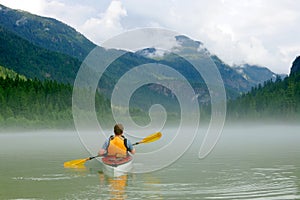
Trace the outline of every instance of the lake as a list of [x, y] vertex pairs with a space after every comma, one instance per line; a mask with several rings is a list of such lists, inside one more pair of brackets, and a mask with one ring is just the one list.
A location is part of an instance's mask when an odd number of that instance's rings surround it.
[[[0, 199], [226, 199], [231, 200], [235, 199], [270, 200], [300, 199], [300, 140], [299, 125], [245, 125], [225, 126], [221, 138], [212, 152], [204, 159], [198, 159], [200, 139], [197, 139], [185, 154], [173, 164], [156, 172], [137, 174], [130, 174], [115, 178], [108, 177], [101, 171], [101, 164], [96, 160], [88, 161], [86, 169], [63, 169], [63, 163], [68, 160], [84, 158], [90, 156], [81, 143], [75, 131], [41, 131], [18, 133], [0, 133]], [[142, 151], [143, 145], [136, 146], [137, 151]]]

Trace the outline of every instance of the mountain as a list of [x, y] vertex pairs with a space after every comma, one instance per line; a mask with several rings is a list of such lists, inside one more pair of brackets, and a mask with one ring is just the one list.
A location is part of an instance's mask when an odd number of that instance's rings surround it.
[[76, 58], [82, 61], [88, 54], [96, 45], [94, 44], [73, 28], [55, 19], [51, 18], [41, 17], [24, 11], [11, 9], [4, 6], [0, 4], [0, 26], [24, 39], [37, 46], [42, 47], [49, 50], [62, 53]]
[[300, 118], [300, 73], [297, 73], [297, 71], [292, 70], [296, 68], [299, 57], [297, 57], [293, 64], [291, 71], [294, 72], [287, 76], [283, 79], [278, 75], [274, 81], [269, 80], [265, 82], [261, 85], [256, 86], [249, 92], [244, 94], [235, 100], [229, 101], [227, 108], [227, 116], [232, 119], [237, 120], [249, 120], [249, 119], [261, 121], [263, 118], [264, 120], [271, 119], [276, 119], [281, 121], [285, 121], [294, 122], [298, 123]]
[[[204, 46], [202, 42], [195, 41], [183, 35], [179, 35], [175, 37], [177, 45], [170, 49], [170, 53], [166, 52], [164, 53], [154, 48], [148, 48], [135, 52], [138, 54], [149, 58], [156, 59], [158, 63], [167, 64], [173, 66], [178, 66], [176, 69], [182, 73], [186, 73], [184, 71], [188, 69], [188, 66], [182, 62], [179, 64], [180, 60], [176, 54], [184, 55], [186, 57], [197, 62], [201, 62], [203, 55], [208, 56], [216, 65], [223, 79], [227, 92], [230, 91], [237, 93], [241, 93], [249, 91], [252, 87], [271, 79], [275, 79], [277, 75], [268, 69], [264, 67], [246, 64], [241, 66], [230, 66], [222, 61], [222, 60], [215, 55], [211, 54]], [[188, 71], [190, 81], [192, 77], [196, 72], [194, 71]], [[199, 81], [199, 76], [195, 79]]]
[[293, 62], [291, 69], [291, 74], [300, 73], [300, 56], [298, 56]]
[[260, 84], [261, 84], [265, 81], [270, 79], [275, 80], [278, 75], [273, 72], [267, 68], [265, 67], [254, 65], [245, 64], [243, 65], [238, 65], [240, 66], [235, 65], [234, 64], [233, 69], [240, 74], [249, 82], [254, 86]]
[[[96, 46], [71, 27], [54, 19], [37, 16], [29, 13], [0, 6], [0, 65], [4, 66], [12, 70], [29, 78], [37, 78], [41, 80], [48, 79], [66, 83], [73, 83], [82, 61], [89, 52]], [[235, 98], [241, 94], [248, 91], [254, 86], [273, 77], [263, 76], [256, 78], [254, 71], [245, 70], [242, 75], [239, 70], [226, 64], [219, 58], [208, 51], [201, 42], [193, 40], [183, 35], [179, 35], [174, 38], [176, 45], [171, 48], [169, 52], [165, 52], [158, 50], [153, 47], [135, 52], [125, 52], [125, 54], [116, 60], [108, 67], [106, 72], [99, 82], [99, 91], [110, 97], [116, 83], [124, 73], [136, 66], [149, 63], [168, 65], [184, 76], [191, 83], [199, 97], [199, 101], [205, 103], [209, 102], [209, 94], [206, 86], [202, 78], [192, 66], [184, 59], [177, 55], [179, 53], [196, 62], [201, 62], [203, 55], [210, 57], [219, 70], [224, 82], [228, 99]], [[153, 102], [155, 103], [154, 97], [164, 102], [171, 104], [176, 101], [172, 92], [158, 84], [149, 84], [135, 93], [138, 99], [133, 105], [143, 106], [146, 110]], [[119, 50], [99, 48], [102, 53], [102, 59], [106, 59]], [[148, 75], [163, 78], [168, 78], [168, 74], [156, 74], [150, 71]], [[248, 79], [244, 77], [252, 77]]]
[[22, 38], [7, 30], [0, 26], [0, 65], [4, 66], [9, 69], [13, 70], [19, 74], [24, 75], [28, 78], [37, 78], [41, 80], [47, 79], [56, 80], [60, 82], [64, 82], [73, 83], [81, 63], [79, 60], [68, 55], [55, 52], [37, 46]]

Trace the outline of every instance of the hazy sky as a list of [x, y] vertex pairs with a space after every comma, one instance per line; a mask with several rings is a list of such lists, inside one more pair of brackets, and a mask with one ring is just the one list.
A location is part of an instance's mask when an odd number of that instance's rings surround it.
[[217, 55], [224, 61], [229, 64], [240, 64], [245, 63], [262, 65], [267, 67], [277, 73], [289, 73], [292, 62], [300, 52], [300, 3], [296, 0], [176, 0], [124, 0], [120, 1], [96, 0], [0, 0], [0, 3], [8, 7], [21, 9], [36, 14], [55, 18], [66, 23], [75, 28], [82, 33], [88, 38], [99, 45], [105, 40], [130, 29], [145, 27], [160, 27], [173, 30], [190, 37], [195, 40], [203, 42], [210, 52]]

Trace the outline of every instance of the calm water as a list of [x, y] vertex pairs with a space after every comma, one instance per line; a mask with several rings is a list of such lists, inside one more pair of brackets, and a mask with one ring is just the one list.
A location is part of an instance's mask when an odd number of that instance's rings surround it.
[[169, 167], [156, 172], [145, 174], [131, 174], [117, 178], [109, 178], [101, 172], [101, 164], [96, 161], [89, 161], [86, 170], [63, 169], [63, 162], [74, 159], [85, 158], [89, 155], [82, 146], [75, 132], [67, 131], [12, 133], [0, 133], [0, 199], [226, 199], [230, 200], [237, 199], [270, 200], [300, 199], [300, 135], [298, 126], [276, 125], [278, 126], [251, 126], [247, 127], [239, 126], [225, 128], [219, 142], [213, 152], [206, 158], [202, 160], [197, 159], [199, 141], [196, 141], [185, 155]]

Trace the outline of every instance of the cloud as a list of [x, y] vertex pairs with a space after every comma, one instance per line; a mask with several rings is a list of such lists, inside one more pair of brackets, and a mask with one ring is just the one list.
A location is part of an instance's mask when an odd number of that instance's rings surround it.
[[92, 16], [96, 13], [95, 9], [91, 6], [80, 3], [73, 2], [70, 4], [65, 1], [57, 0], [0, 0], [0, 4], [2, 4], [8, 7], [15, 9], [19, 9], [27, 11], [41, 16], [50, 17], [54, 18], [63, 22], [70, 25], [78, 30], [83, 23], [91, 16]]
[[16, 9], [20, 9], [33, 13], [40, 13], [44, 6], [45, 2], [44, 0], [31, 0], [30, 2], [21, 0], [0, 0], [0, 4], [2, 4], [8, 7]]
[[127, 11], [123, 7], [121, 2], [119, 1], [112, 1], [105, 12], [104, 13], [100, 13], [98, 17], [92, 17], [85, 21], [81, 28], [83, 32], [85, 32], [87, 36], [91, 38], [99, 44], [104, 40], [109, 38], [124, 31], [124, 29], [121, 24], [121, 19], [126, 16], [127, 16]]
[[288, 73], [290, 65], [287, 61], [287, 57], [282, 57], [282, 46], [288, 43], [299, 51], [293, 51], [294, 56], [288, 56], [288, 59], [294, 59], [295, 55], [300, 54], [300, 40], [297, 38], [300, 33], [298, 26], [300, 19], [300, 15], [298, 11], [300, 7], [295, 1], [273, 1], [268, 0], [260, 1], [261, 0], [247, 1], [223, 0], [224, 1], [213, 0], [209, 2], [187, 0], [183, 2], [175, 1], [170, 9], [172, 14], [164, 13], [165, 19], [162, 20], [174, 29], [186, 34], [203, 42], [206, 47], [213, 53], [217, 55], [226, 62], [240, 64], [245, 63], [256, 64], [268, 67], [279, 73]]
[[70, 4], [61, 1], [53, 0], [48, 1], [43, 5], [45, 5], [41, 13], [42, 16], [46, 16], [55, 18], [64, 22], [78, 29], [82, 23], [84, 23], [87, 18], [88, 18], [90, 14], [91, 16], [95, 14], [96, 12], [94, 8], [90, 6], [87, 6], [83, 4], [74, 3]]
[[299, 50], [300, 52], [300, 45], [290, 45], [288, 46], [280, 46], [279, 49], [279, 56], [285, 64], [286, 63], [290, 63], [289, 66], [292, 66], [292, 63], [298, 54], [298, 56], [300, 55]]

